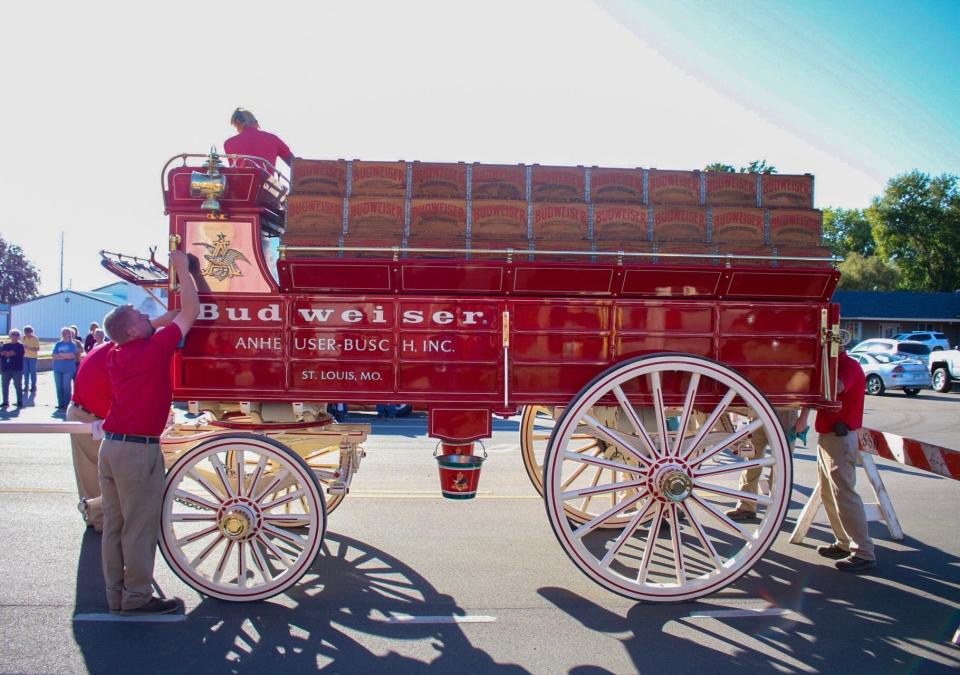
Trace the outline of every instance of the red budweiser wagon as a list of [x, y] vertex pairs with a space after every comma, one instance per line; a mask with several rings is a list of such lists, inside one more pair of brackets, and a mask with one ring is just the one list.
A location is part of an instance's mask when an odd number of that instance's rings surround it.
[[[769, 224], [779, 206], [766, 206], [756, 177], [724, 203], [722, 191], [707, 192], [706, 174], [633, 169], [295, 160], [291, 184], [272, 171], [226, 166], [215, 156], [179, 155], [161, 173], [172, 246], [194, 254], [203, 310], [174, 361], [175, 399], [189, 401], [198, 421], [171, 426], [162, 443], [169, 469], [163, 508], [162, 551], [177, 574], [201, 593], [228, 600], [255, 600], [277, 594], [301, 578], [319, 552], [328, 515], [348, 491], [369, 427], [333, 423], [325, 403], [411, 403], [429, 412], [428, 432], [447, 456], [445, 496], [472, 489], [465, 472], [479, 468], [472, 444], [491, 435], [491, 418], [524, 412], [521, 439], [525, 465], [544, 502], [557, 541], [580, 571], [615, 593], [639, 600], [680, 601], [713, 593], [745, 574], [771, 545], [787, 512], [792, 478], [790, 451], [776, 409], [834, 406], [839, 308], [829, 302], [839, 276], [827, 249], [819, 248], [819, 214], [812, 209], [812, 176], [783, 177], [777, 187], [791, 213], [806, 205], [808, 229], [774, 242]], [[130, 261], [107, 255], [106, 265], [144, 285], [170, 284], [170, 306], [177, 307], [177, 279], [140, 274]], [[739, 499], [757, 505], [757, 519], [742, 523], [724, 515]], [[746, 468], [766, 471], [765, 488], [753, 492], [740, 486]], [[667, 176], [684, 190], [674, 207], [667, 189], [650, 192]], [[723, 236], [713, 240], [713, 208], [723, 210]]]

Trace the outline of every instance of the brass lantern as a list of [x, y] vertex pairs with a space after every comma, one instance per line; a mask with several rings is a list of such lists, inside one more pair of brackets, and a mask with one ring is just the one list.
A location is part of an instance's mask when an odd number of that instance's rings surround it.
[[192, 198], [205, 198], [200, 209], [216, 212], [220, 210], [220, 204], [218, 200], [226, 191], [226, 176], [222, 175], [219, 170], [222, 166], [221, 160], [215, 148], [211, 148], [207, 161], [205, 174], [198, 171], [192, 172], [190, 186]]

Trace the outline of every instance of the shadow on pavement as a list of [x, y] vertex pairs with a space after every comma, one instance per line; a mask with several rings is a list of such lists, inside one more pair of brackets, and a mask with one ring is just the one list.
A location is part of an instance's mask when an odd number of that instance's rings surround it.
[[[623, 616], [562, 588], [544, 587], [538, 593], [589, 629], [620, 637], [638, 672], [684, 672], [706, 663], [710, 672], [863, 672], [878, 673], [955, 672], [960, 666], [960, 651], [945, 644], [960, 622], [958, 579], [960, 559], [907, 537], [903, 552], [881, 551], [880, 564], [874, 574], [857, 576], [837, 572], [826, 559], [823, 564], [812, 564], [771, 550], [746, 576], [706, 601], [659, 605], [637, 603]], [[784, 616], [693, 616], [699, 614], [762, 605], [765, 600], [768, 608], [793, 610]], [[840, 625], [854, 630], [836, 631]]]
[[[474, 647], [457, 624], [396, 623], [397, 617], [464, 615], [454, 599], [437, 591], [418, 573], [392, 556], [343, 535], [327, 532], [322, 551], [308, 574], [292, 589], [272, 601], [249, 603], [229, 603], [207, 598], [187, 614], [187, 621], [172, 623], [74, 622], [74, 635], [91, 672], [182, 672], [223, 673], [312, 671], [322, 668], [337, 672], [376, 673], [525, 672], [520, 666], [496, 663], [486, 652]], [[76, 612], [106, 612], [100, 568], [100, 537], [89, 530], [83, 541], [77, 575]], [[404, 641], [422, 641], [410, 648], [418, 653], [416, 658], [388, 650], [373, 651], [371, 644]]]

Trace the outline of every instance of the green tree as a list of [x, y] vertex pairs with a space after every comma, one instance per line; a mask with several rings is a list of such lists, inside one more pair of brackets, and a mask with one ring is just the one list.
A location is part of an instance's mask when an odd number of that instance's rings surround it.
[[960, 289], [960, 192], [957, 175], [944, 174], [935, 178], [916, 170], [890, 179], [882, 196], [875, 198], [866, 212], [879, 255], [895, 265], [900, 270], [900, 288], [921, 291], [952, 291]]
[[867, 256], [873, 256], [876, 252], [876, 245], [873, 238], [870, 224], [863, 210], [859, 209], [825, 208], [823, 212], [823, 236], [825, 244], [831, 247], [837, 255], [844, 256], [854, 252]]
[[[740, 167], [739, 173], [753, 173], [772, 174], [777, 173], [777, 168], [767, 164], [766, 160], [753, 160], [748, 165]], [[732, 165], [716, 162], [705, 165], [703, 170], [717, 172], [733, 173], [737, 171]]]
[[40, 279], [39, 274], [34, 266], [24, 255], [22, 249], [18, 246], [9, 244], [0, 236], [0, 303], [15, 304], [34, 298], [39, 294], [38, 290]]
[[848, 290], [890, 291], [898, 288], [899, 275], [896, 268], [875, 256], [865, 256], [855, 251], [847, 254], [843, 262], [838, 267], [842, 275], [837, 288]]

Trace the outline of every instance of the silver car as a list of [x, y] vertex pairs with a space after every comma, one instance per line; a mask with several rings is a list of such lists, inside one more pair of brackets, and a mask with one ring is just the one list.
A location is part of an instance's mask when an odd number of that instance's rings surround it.
[[907, 396], [916, 396], [922, 388], [931, 388], [931, 377], [926, 365], [921, 361], [898, 354], [893, 354], [882, 352], [869, 353], [865, 352], [851, 353], [849, 355], [860, 363], [866, 377], [866, 392], [871, 395], [883, 395], [887, 389], [902, 389]]

